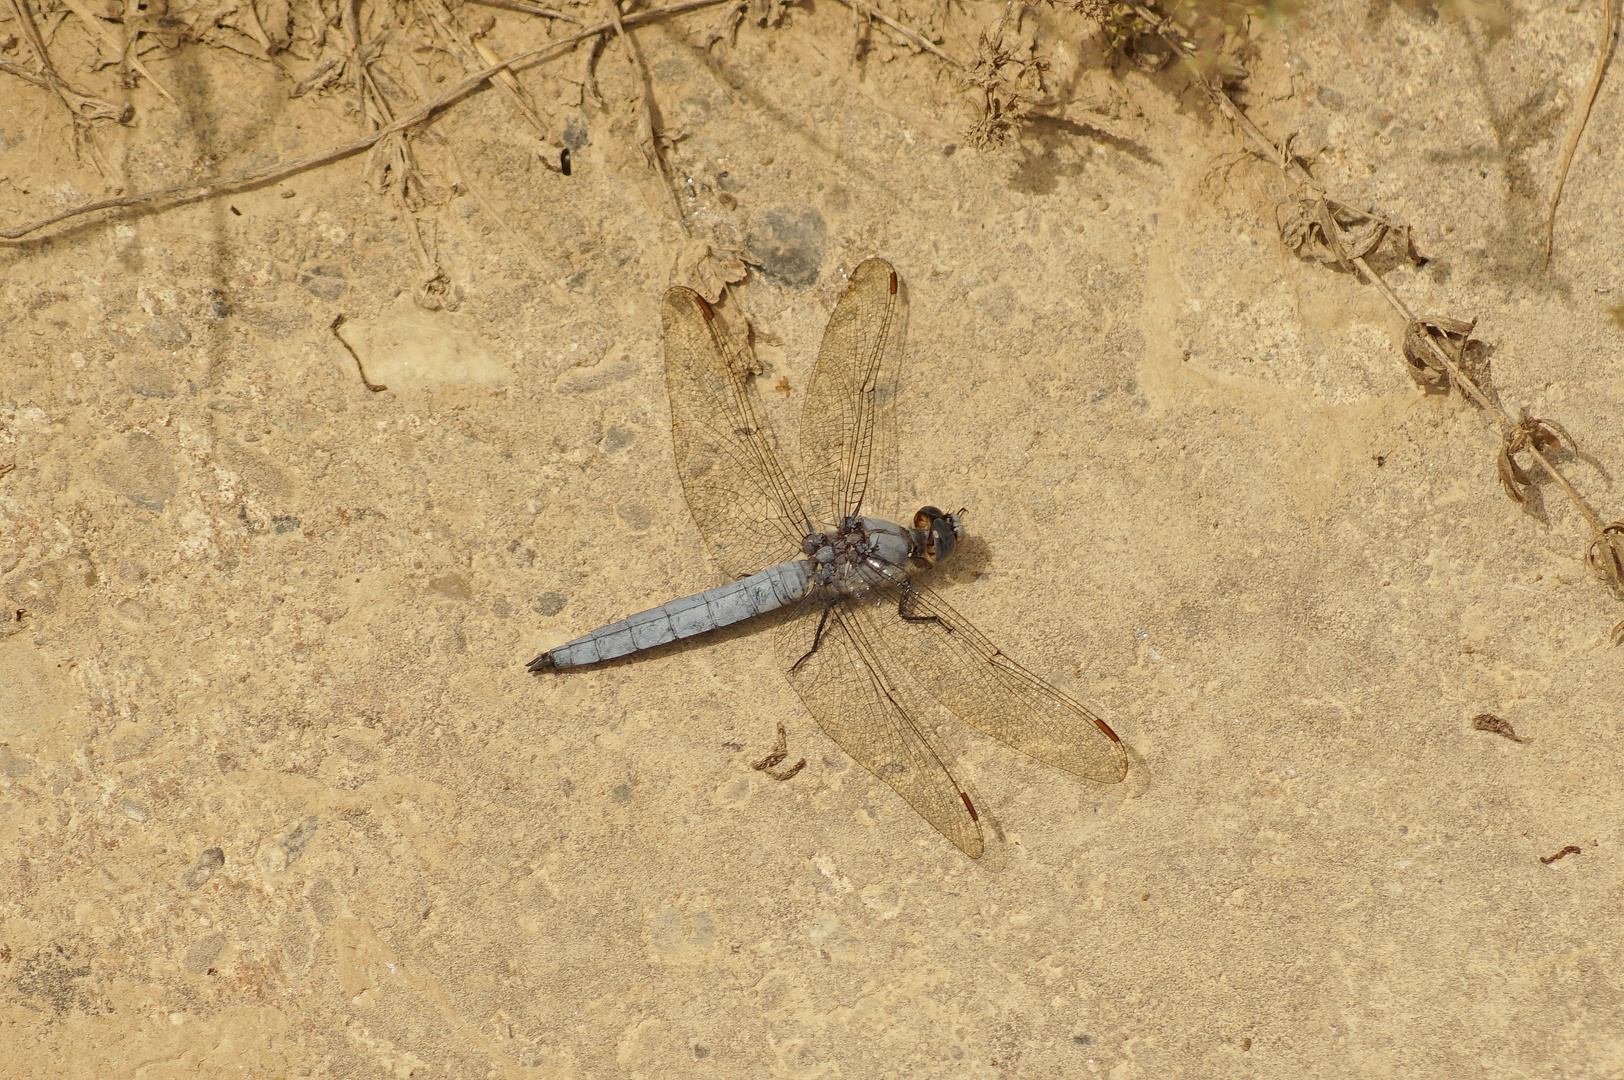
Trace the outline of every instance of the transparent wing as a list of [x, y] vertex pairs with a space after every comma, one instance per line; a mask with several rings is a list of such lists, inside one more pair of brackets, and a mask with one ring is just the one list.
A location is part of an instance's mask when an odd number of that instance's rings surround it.
[[779, 457], [776, 442], [751, 386], [755, 371], [705, 300], [686, 288], [672, 288], [665, 296], [662, 311], [665, 363], [676, 463], [690, 510], [720, 569], [736, 578], [796, 557], [810, 524]]
[[899, 498], [895, 407], [906, 333], [906, 299], [900, 280], [889, 263], [872, 258], [858, 265], [829, 319], [802, 414], [800, 438], [802, 477], [809, 489], [808, 507], [815, 521], [833, 525], [861, 511], [897, 512]]
[[799, 615], [778, 630], [776, 646], [788, 679], [820, 726], [849, 756], [900, 794], [924, 819], [973, 859], [981, 855], [984, 845], [978, 819], [970, 801], [906, 710], [893, 680], [887, 677], [869, 611], [859, 602], [847, 601], [828, 607], [810, 600]]
[[899, 658], [927, 690], [969, 725], [1046, 764], [1103, 783], [1116, 783], [1126, 776], [1126, 754], [1115, 732], [1091, 711], [1008, 658], [930, 588], [914, 582], [880, 589], [890, 610], [878, 609], [874, 620], [887, 655]]

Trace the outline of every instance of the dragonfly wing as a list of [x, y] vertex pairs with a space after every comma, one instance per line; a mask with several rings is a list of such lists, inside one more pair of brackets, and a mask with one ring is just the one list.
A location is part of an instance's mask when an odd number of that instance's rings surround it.
[[662, 313], [665, 365], [677, 468], [691, 512], [719, 567], [734, 577], [748, 576], [797, 554], [810, 525], [778, 453], [776, 443], [752, 385], [756, 369], [704, 299], [686, 288], [672, 288], [665, 296]]
[[889, 618], [882, 608], [874, 617], [887, 656], [897, 656], [938, 700], [973, 727], [1046, 764], [1106, 784], [1123, 780], [1127, 766], [1126, 752], [1113, 730], [1090, 710], [1008, 658], [933, 590], [914, 581], [881, 590], [889, 599]]
[[895, 270], [884, 260], [870, 258], [855, 269], [828, 322], [802, 413], [800, 440], [803, 478], [809, 487], [809, 507], [815, 519], [834, 525], [861, 511], [896, 512], [899, 498], [895, 404], [901, 376], [907, 317], [905, 292]]
[[980, 857], [985, 844], [973, 805], [909, 714], [876, 649], [879, 644], [867, 613], [858, 603], [844, 602], [829, 606], [809, 600], [803, 613], [778, 629], [777, 650], [788, 679], [820, 726], [850, 757], [901, 795], [926, 821], [972, 858]]

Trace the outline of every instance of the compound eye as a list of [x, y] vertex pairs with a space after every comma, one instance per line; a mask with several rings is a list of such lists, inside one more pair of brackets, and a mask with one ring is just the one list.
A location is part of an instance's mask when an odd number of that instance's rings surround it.
[[949, 557], [955, 548], [957, 536], [951, 523], [945, 516], [938, 516], [930, 523], [930, 545], [933, 562]]
[[921, 508], [916, 512], [913, 525], [914, 529], [928, 529], [935, 520], [944, 516], [943, 512], [935, 506], [926, 506]]

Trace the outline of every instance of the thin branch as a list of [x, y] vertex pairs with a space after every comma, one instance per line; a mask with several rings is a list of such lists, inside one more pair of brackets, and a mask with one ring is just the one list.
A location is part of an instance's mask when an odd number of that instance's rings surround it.
[[[613, 24], [607, 22], [535, 49], [522, 53], [474, 73], [441, 96], [408, 113], [387, 126], [356, 139], [308, 156], [196, 185], [185, 185], [116, 198], [100, 200], [10, 229], [0, 230], [0, 240], [17, 240], [50, 225], [96, 211], [163, 201], [179, 205], [277, 181], [317, 166], [328, 164], [367, 150], [385, 136], [420, 125], [444, 109], [479, 89], [486, 80], [503, 70], [521, 70], [546, 62], [582, 41], [614, 31]], [[623, 25], [634, 26], [724, 3], [728, 0], [682, 0], [678, 3], [623, 16]]]
[[349, 47], [347, 70], [354, 88], [356, 105], [361, 128], [364, 132], [368, 126], [364, 80], [365, 61], [360, 55], [361, 43], [358, 8], [360, 0], [342, 0], [341, 22]]
[[289, 94], [290, 98], [299, 98], [319, 84], [325, 81], [334, 67], [341, 63], [342, 58], [335, 56], [328, 59], [320, 64], [314, 71], [298, 82]]
[[[455, 48], [454, 53], [468, 71], [479, 71], [485, 66], [499, 63], [500, 59], [489, 46], [473, 38], [464, 31], [447, 5], [441, 0], [420, 0], [418, 7]], [[531, 126], [539, 139], [546, 140], [548, 135], [546, 126], [522, 95], [520, 85], [511, 72], [503, 71], [497, 74], [494, 85], [523, 120]]]
[[339, 330], [348, 317], [340, 312], [330, 323], [329, 330], [355, 361], [360, 379], [367, 390], [376, 393], [385, 391], [389, 388], [384, 384], [374, 383], [368, 379], [362, 360], [355, 348], [343, 337]]
[[1564, 145], [1560, 169], [1549, 202], [1545, 232], [1544, 264], [1548, 267], [1552, 256], [1555, 215], [1574, 154], [1586, 125], [1616, 41], [1620, 0], [1603, 0], [1604, 14], [1601, 39], [1598, 45], [1597, 62], [1580, 108], [1570, 126]]
[[[1274, 142], [1236, 106], [1227, 93], [1190, 64], [1192, 75], [1227, 119], [1240, 128], [1268, 160], [1275, 162], [1289, 177], [1320, 195], [1322, 204], [1328, 193], [1286, 149]], [[1457, 387], [1496, 420], [1504, 438], [1509, 435], [1518, 423], [1493, 401], [1452, 360], [1429, 331], [1419, 335], [1431, 353], [1447, 371]], [[1341, 260], [1357, 267], [1409, 326], [1420, 322], [1362, 256], [1346, 258], [1333, 220], [1328, 223], [1327, 238]], [[1143, 5], [1134, 5], [1134, 9], [1187, 63], [1194, 50], [1188, 38], [1171, 18], [1164, 18]], [[1534, 443], [1525, 448], [1580, 511], [1596, 535], [1602, 528], [1602, 521]], [[1611, 36], [1618, 0], [1605, 0], [1609, 14], [1608, 31]], [[1597, 83], [1606, 56], [1598, 64]]]
[[863, 0], [840, 0], [854, 10], [870, 18], [881, 22], [914, 44], [963, 70], [969, 70], [970, 65], [946, 52], [918, 32], [892, 18]]
[[11, 6], [40, 68], [39, 76], [47, 87], [55, 91], [75, 121], [109, 119], [121, 123], [128, 121], [134, 112], [133, 105], [119, 106], [80, 94], [69, 87], [52, 65], [45, 43], [34, 21], [25, 0], [10, 0]]
[[45, 77], [16, 64], [0, 58], [0, 73], [11, 74], [44, 89], [53, 89], [52, 85]]
[[475, 0], [475, 2], [486, 5], [568, 22], [579, 24], [579, 20], [567, 14], [523, 0]]
[[618, 0], [602, 0], [607, 8], [631, 70], [632, 77], [637, 87], [638, 111], [638, 140], [643, 150], [647, 163], [654, 171], [668, 198], [675, 220], [684, 233], [688, 234], [688, 224], [680, 203], [672, 187], [653, 127], [650, 81], [646, 67], [626, 31]]

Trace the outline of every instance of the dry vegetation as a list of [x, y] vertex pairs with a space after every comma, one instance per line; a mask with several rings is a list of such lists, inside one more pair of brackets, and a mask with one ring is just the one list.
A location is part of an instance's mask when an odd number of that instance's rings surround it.
[[[1186, 1075], [1297, 1075], [1304, 1046], [1346, 1063], [1345, 998], [1371, 1002], [1392, 1075], [1508, 1074], [1616, 1061], [1617, 943], [1595, 933], [1617, 884], [1615, 752], [1604, 665], [1624, 629], [1617, 444], [1597, 448], [1605, 378], [1566, 398], [1540, 391], [1539, 325], [1516, 351], [1508, 296], [1601, 324], [1616, 355], [1624, 316], [1564, 244], [1613, 72], [1620, 0], [1588, 4], [1580, 56], [1588, 81], [1570, 96], [1484, 79], [1482, 132], [1427, 128], [1415, 103], [1404, 161], [1359, 141], [1384, 138], [1384, 121], [1326, 106], [1336, 138], [1270, 126], [1278, 102], [1255, 88], [1291, 53], [1263, 46], [1311, 3], [954, 0], [0, 0], [0, 94], [32, 95], [28, 131], [0, 131], [0, 261], [19, 284], [0, 333], [39, 334], [31, 368], [0, 374], [0, 645], [32, 666], [27, 724], [61, 734], [24, 752], [0, 739], [4, 806], [24, 856], [2, 858], [4, 1006], [70, 1043], [83, 1017], [249, 1054], [194, 1020], [317, 1027], [338, 1076], [353, 1058], [403, 1075], [861, 1074], [876, 1026], [919, 1021], [919, 1075], [1017, 1075], [1029, 1060]], [[791, 702], [763, 720], [738, 669], [670, 657], [598, 680], [543, 685], [520, 673], [539, 633], [583, 632], [657, 578], [695, 581], [663, 421], [650, 303], [680, 282], [750, 314], [766, 380], [786, 410], [801, 377], [784, 339], [909, 193], [801, 252], [780, 189], [824, 210], [875, 199], [892, 168], [943, 165], [923, 203], [962, 235], [937, 248], [929, 220], [909, 234], [919, 306], [986, 367], [910, 387], [923, 408], [948, 413], [911, 434], [1017, 493], [991, 512], [1028, 529], [1019, 543], [1006, 531], [962, 583], [1006, 573], [1006, 627], [1054, 647], [1079, 689], [1098, 691], [1154, 785], [1108, 803], [1022, 773], [1014, 791], [1011, 868], [971, 878], [815, 750]], [[423, 391], [372, 367], [381, 308], [457, 341], [477, 339], [503, 378]], [[1469, 162], [1433, 206], [1496, 185], [1507, 205], [1477, 215], [1486, 255], [1477, 264], [1451, 222], [1412, 220], [1375, 197], [1381, 161], [1422, 175]], [[1375, 1], [1363, 26], [1422, 16], [1413, 37], [1490, 43], [1514, 33], [1497, 0]], [[237, 248], [166, 295], [142, 243], [205, 262], [161, 223], [214, 207]], [[1177, 264], [1170, 206], [1229, 220], [1147, 301], [1124, 265]], [[857, 129], [916, 157], [863, 148], [791, 174], [793, 137], [826, 151]], [[1259, 345], [1275, 324], [1369, 296], [1368, 310]], [[1389, 357], [1323, 395], [1307, 365]], [[756, 94], [771, 47], [799, 35], [794, 73]], [[1087, 1001], [1068, 1030], [1023, 1027], [1066, 995]], [[1177, 306], [1249, 274], [1276, 293]], [[1303, 100], [1337, 101], [1317, 53], [1314, 80], [1276, 79]], [[792, 80], [838, 70], [804, 116]], [[1190, 325], [1227, 354], [1195, 375]], [[1210, 258], [1262, 235], [1267, 259]]]
[[[437, 250], [435, 217], [466, 184], [456, 160], [455, 135], [435, 132], [441, 114], [469, 95], [489, 88], [500, 94], [543, 168], [569, 171], [568, 135], [542, 115], [600, 95], [595, 67], [611, 45], [630, 68], [629, 99], [615, 106], [633, 116], [635, 139], [687, 240], [676, 259], [678, 276], [714, 298], [745, 273], [737, 238], [689, 219], [665, 159], [673, 137], [656, 118], [656, 85], [626, 29], [703, 8], [721, 7], [705, 47], [724, 52], [742, 20], [778, 28], [788, 13], [778, 0], [693, 0], [640, 11], [589, 2], [552, 8], [525, 0], [485, 0], [453, 6], [441, 0], [381, 3], [364, 0], [233, 0], [168, 7], [164, 0], [93, 5], [73, 0], [35, 10], [28, 0], [9, 0], [13, 17], [5, 43], [14, 56], [20, 37], [28, 62], [5, 61], [1, 73], [54, 91], [76, 150], [95, 167], [109, 196], [0, 231], [6, 241], [35, 237], [44, 229], [103, 209], [142, 212], [262, 185], [365, 152], [365, 179], [380, 197], [394, 202], [410, 224], [417, 304], [431, 310], [445, 306], [448, 280]], [[1422, 263], [1409, 227], [1326, 191], [1288, 144], [1253, 125], [1237, 102], [1250, 58], [1249, 27], [1278, 15], [1278, 3], [1180, 0], [1164, 11], [1143, 4], [1074, 0], [1075, 15], [1095, 25], [1106, 56], [1153, 73], [1175, 65], [1233, 128], [1246, 149], [1279, 166], [1281, 242], [1298, 255], [1358, 276], [1378, 289], [1407, 327], [1405, 358], [1417, 383], [1444, 393], [1453, 387], [1481, 407], [1499, 431], [1498, 470], [1509, 499], [1537, 513], [1536, 480], [1516, 459], [1523, 453], [1571, 500], [1591, 527], [1585, 559], [1600, 581], [1624, 600], [1624, 520], [1604, 521], [1556, 467], [1579, 459], [1579, 449], [1557, 421], [1510, 415], [1497, 403], [1484, 344], [1470, 337], [1475, 320], [1413, 314], [1369, 262], [1387, 242], [1396, 257]], [[226, 48], [265, 63], [285, 75], [288, 96], [333, 96], [359, 133], [316, 154], [188, 184], [134, 193], [102, 145], [134, 109], [106, 101], [144, 80], [173, 101], [143, 61], [201, 47]], [[872, 34], [889, 36], [891, 50], [927, 51], [953, 68], [966, 94], [965, 143], [980, 150], [1002, 145], [1025, 119], [1055, 100], [1044, 79], [1049, 63], [1021, 27], [1026, 7], [1010, 0], [989, 24], [974, 10], [945, 5], [922, 18], [901, 9], [897, 18], [861, 0], [848, 0], [857, 25], [846, 51], [854, 63], [873, 50]], [[1560, 172], [1552, 183], [1545, 230], [1547, 262], [1563, 184], [1617, 38], [1617, 0], [1605, 0], [1595, 73], [1569, 126]], [[501, 57], [485, 42], [496, 21], [490, 7], [533, 16], [530, 40], [512, 56]], [[71, 20], [65, 51], [81, 59], [71, 81], [62, 75], [47, 43]], [[958, 60], [949, 49], [972, 40], [974, 61]], [[1624, 620], [1612, 636], [1624, 642]], [[532, 72], [528, 87], [515, 76]]]

